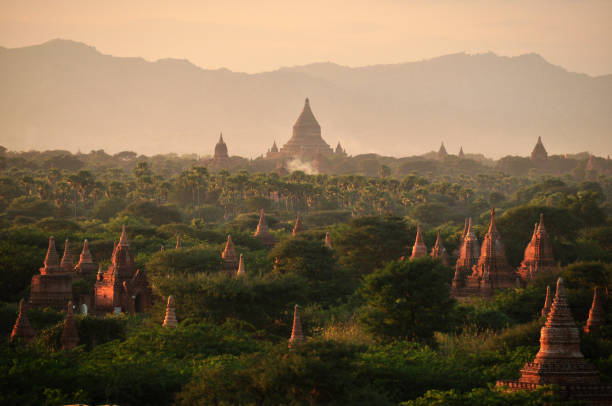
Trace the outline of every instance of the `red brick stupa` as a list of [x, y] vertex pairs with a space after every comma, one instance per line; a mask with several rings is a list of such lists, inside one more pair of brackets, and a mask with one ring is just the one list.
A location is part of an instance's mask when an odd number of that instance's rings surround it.
[[77, 264], [75, 267], [77, 275], [84, 277], [90, 276], [94, 277], [98, 268], [95, 264], [92, 257], [91, 253], [89, 249], [88, 241], [86, 238], [84, 241], [82, 250]]
[[136, 269], [133, 258], [129, 248], [125, 226], [123, 226], [120, 240], [113, 252], [111, 264], [106, 271], [102, 273], [98, 273], [98, 277], [94, 287], [95, 293], [95, 307], [97, 312], [114, 312], [116, 313], [124, 311], [131, 313], [136, 313], [143, 312], [152, 305], [152, 294], [145, 271]]
[[467, 223], [467, 227], [464, 231], [464, 237], [460, 246], [459, 255], [455, 267], [455, 272], [452, 283], [452, 292], [454, 296], [462, 296], [468, 294], [467, 285], [467, 277], [472, 274], [472, 269], [477, 263], [480, 256], [480, 247], [479, 242], [472, 228], [472, 221], [470, 217]]
[[595, 287], [594, 292], [593, 300], [591, 308], [589, 312], [589, 316], [584, 330], [587, 333], [592, 333], [596, 331], [601, 327], [605, 325], [606, 321], [604, 304], [602, 300], [601, 289]]
[[12, 330], [10, 337], [10, 342], [15, 342], [21, 340], [26, 344], [33, 340], [36, 335], [36, 331], [32, 328], [27, 317], [27, 308], [24, 300], [22, 298], [19, 303], [19, 314], [17, 319]]
[[563, 280], [559, 278], [557, 284], [557, 290], [546, 323], [541, 329], [540, 344], [540, 349], [533, 362], [528, 362], [521, 371], [521, 378], [517, 381], [498, 381], [496, 386], [512, 391], [525, 390], [534, 390], [543, 385], [557, 384], [559, 392], [563, 398], [575, 400], [582, 400], [594, 405], [612, 405], [612, 385], [601, 385], [599, 373], [594, 366], [586, 362], [580, 350], [580, 340], [579, 331], [571, 314], [566, 298]]
[[265, 246], [269, 248], [275, 245], [275, 241], [274, 237], [270, 232], [266, 221], [265, 214], [263, 209], [260, 209], [260, 215], [259, 220], [256, 231], [255, 230], [254, 236], [260, 240]]
[[296, 304], [294, 308], [294, 314], [292, 331], [291, 336], [289, 340], [288, 347], [291, 348], [305, 341], [305, 338], [303, 334], [301, 321], [299, 313], [299, 306]]
[[536, 144], [531, 153], [531, 160], [534, 161], [542, 161], [547, 160], [548, 156], [547, 152], [543, 144], [540, 136], [539, 136]]
[[411, 257], [409, 258], [414, 259], [422, 257], [423, 257], [427, 255], [427, 248], [424, 242], [423, 241], [421, 227], [420, 225], [417, 225], [417, 232], [414, 245], [413, 245]]
[[328, 249], [333, 249], [331, 238], [331, 236], [329, 232], [326, 232], [324, 243], [325, 247], [330, 248]]
[[294, 124], [292, 137], [288, 141], [279, 151], [279, 155], [283, 157], [290, 157], [311, 160], [317, 153], [326, 154], [332, 154], [333, 150], [323, 139], [321, 135], [321, 128], [314, 115], [311, 109], [309, 99], [306, 98], [302, 112]]
[[449, 267], [450, 261], [447, 251], [445, 247], [444, 247], [440, 233], [440, 230], [437, 231], [437, 236], [435, 244], [431, 252], [431, 257], [439, 259], [442, 264]]
[[168, 298], [165, 317], [163, 323], [163, 327], [170, 328], [178, 328], [178, 322], [176, 318], [175, 311], [175, 302], [174, 298], [171, 294]]
[[472, 290], [477, 290], [480, 295], [489, 295], [493, 294], [494, 290], [502, 288], [512, 288], [516, 286], [517, 280], [517, 275], [513, 268], [507, 263], [504, 246], [495, 224], [495, 209], [492, 207], [490, 226], [482, 244], [480, 257], [476, 266], [473, 267], [472, 274], [467, 277], [467, 286]]
[[538, 272], [544, 269], [550, 269], [556, 266], [553, 254], [552, 245], [544, 225], [543, 218], [543, 214], [540, 214], [540, 220], [535, 226], [531, 240], [525, 250], [524, 254], [524, 258], [518, 270], [521, 279], [526, 283], [533, 279]]
[[234, 247], [232, 240], [231, 235], [228, 234], [227, 241], [224, 249], [222, 253], [222, 268], [224, 271], [228, 271], [233, 273], [236, 269], [238, 265], [238, 262]]
[[30, 293], [30, 302], [33, 306], [40, 307], [50, 307], [56, 310], [63, 310], [69, 301], [72, 300], [72, 282], [74, 271], [70, 258], [68, 242], [66, 245], [66, 250], [65, 254], [60, 267], [59, 258], [56, 250], [54, 237], [49, 237], [49, 244], [43, 267], [39, 269], [40, 274], [35, 275], [32, 277]]

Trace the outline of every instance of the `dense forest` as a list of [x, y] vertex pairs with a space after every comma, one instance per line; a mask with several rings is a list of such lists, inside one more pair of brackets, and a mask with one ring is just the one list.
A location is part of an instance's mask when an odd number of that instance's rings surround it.
[[[493, 389], [496, 380], [518, 378], [520, 368], [537, 353], [546, 288], [562, 275], [574, 318], [580, 327], [586, 322], [595, 287], [608, 288], [612, 282], [612, 181], [610, 160], [583, 155], [550, 158], [537, 164], [527, 158], [508, 157], [493, 161], [480, 156], [391, 158], [368, 155], [330, 158], [327, 173], [310, 174], [300, 171], [280, 175], [267, 159], [236, 159], [232, 170], [212, 171], [195, 156], [161, 155], [147, 158], [132, 152], [75, 154], [64, 151], [12, 152], [0, 149], [0, 323], [3, 329], [0, 362], [0, 403], [58, 405], [72, 403], [245, 405], [314, 404], [491, 405], [553, 405], [560, 401], [552, 391], [504, 393]], [[60, 341], [65, 313], [29, 307], [28, 318], [39, 335], [28, 347], [8, 342], [17, 315], [19, 299], [28, 299], [31, 279], [42, 265], [50, 236], [58, 241], [69, 240], [76, 256], [86, 238], [95, 262], [107, 266], [124, 224], [137, 267], [146, 270], [155, 298], [153, 307], [143, 314], [76, 315], [80, 346], [71, 351], [61, 350]], [[558, 268], [541, 274], [527, 287], [502, 291], [487, 299], [455, 300], [449, 293], [454, 270], [433, 259], [399, 260], [409, 254], [420, 224], [428, 249], [433, 246], [438, 229], [449, 254], [458, 249], [466, 217], [471, 217], [480, 241], [488, 228], [491, 205], [497, 209], [497, 223], [510, 265], [518, 267], [539, 215], [543, 212]], [[603, 382], [612, 382], [612, 329], [605, 327], [596, 334], [581, 334], [582, 353], [600, 370]], [[246, 278], [228, 277], [221, 269], [221, 255], [228, 233], [244, 258]], [[307, 343], [288, 349], [294, 305], [298, 303]], [[262, 208], [277, 243], [269, 249], [253, 236]], [[161, 326], [169, 294], [174, 296], [179, 327], [171, 330]], [[291, 231], [299, 211], [305, 231], [293, 237]], [[73, 291], [87, 293], [93, 286], [75, 281]], [[323, 244], [329, 231], [332, 248]]]

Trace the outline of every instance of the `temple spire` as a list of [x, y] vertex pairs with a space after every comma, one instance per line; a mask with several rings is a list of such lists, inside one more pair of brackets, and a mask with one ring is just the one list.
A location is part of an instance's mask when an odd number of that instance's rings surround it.
[[427, 248], [423, 241], [422, 237], [421, 226], [417, 224], [417, 232], [414, 245], [413, 244], [411, 259], [414, 259], [422, 257], [427, 255]]
[[294, 236], [303, 231], [303, 226], [300, 212], [298, 212], [297, 215], [294, 227], [292, 231], [292, 235], [294, 235]]
[[61, 342], [63, 350], [70, 350], [76, 347], [79, 341], [79, 339], [75, 320], [74, 318], [72, 301], [69, 301], [67, 307], [67, 313], [64, 322], [64, 326], [61, 337]]
[[180, 249], [182, 247], [181, 244], [181, 236], [182, 235], [178, 234], [176, 236], [176, 244], [175, 249]]
[[289, 341], [288, 347], [291, 348], [305, 341], [305, 338], [303, 334], [301, 322], [299, 312], [299, 306], [296, 304], [294, 307], [294, 312], [292, 332]]
[[178, 326], [178, 322], [176, 318], [175, 311], [175, 302], [174, 298], [171, 294], [168, 298], [165, 317], [163, 323], [163, 327], [170, 328], [175, 328]]
[[465, 157], [464, 152], [462, 146], [461, 146], [459, 151], [458, 156], [459, 159], [463, 159]]
[[48, 251], [45, 258], [44, 263], [43, 269], [48, 273], [50, 271], [54, 271], [59, 269], [59, 257], [57, 253], [55, 244], [55, 240], [52, 235], [49, 239]]
[[122, 232], [120, 237], [119, 244], [121, 246], [127, 246], [129, 245], [127, 237], [126, 229], [125, 225], [122, 225]]
[[260, 240], [265, 246], [269, 247], [273, 246], [275, 241], [273, 236], [270, 232], [266, 220], [264, 210], [260, 208], [260, 214], [258, 224], [254, 236]]
[[594, 290], [593, 300], [592, 305], [589, 312], [589, 316], [586, 325], [584, 329], [585, 332], [590, 333], [596, 331], [605, 324], [605, 308], [602, 302], [600, 289], [596, 287]]
[[547, 317], [552, 305], [552, 293], [550, 287], [551, 286], [547, 286], [545, 302], [544, 306], [542, 309], [541, 313], [543, 317]]
[[10, 342], [20, 339], [26, 344], [28, 344], [35, 337], [36, 333], [34, 329], [31, 326], [27, 317], [27, 308], [24, 300], [22, 298], [19, 303], [19, 314], [12, 331], [10, 337]]
[[227, 241], [223, 252], [222, 253], [223, 270], [227, 271], [235, 271], [238, 264], [234, 247], [232, 240], [231, 235], [228, 234]]
[[531, 160], [536, 161], [542, 161], [547, 159], [548, 155], [546, 150], [543, 144], [540, 136], [539, 136], [535, 146], [532, 151], [531, 154]]
[[82, 250], [79, 257], [79, 261], [77, 265], [78, 266], [84, 264], [93, 264], [93, 259], [90, 250], [89, 251], [88, 241], [86, 238], [84, 241]]
[[70, 273], [74, 270], [73, 259], [72, 261], [72, 256], [68, 239], [65, 239], [65, 244], [63, 256], [60, 265], [60, 269], [61, 267], [62, 271]]
[[236, 277], [239, 277], [246, 276], [245, 266], [244, 263], [243, 254], [240, 254], [238, 269], [236, 273]]
[[329, 232], [326, 232], [325, 238], [325, 242], [324, 244], [327, 248], [332, 249], [333, 249], [332, 243], [331, 241], [331, 237]]
[[445, 147], [443, 142], [441, 142], [441, 145], [437, 153], [439, 158], [443, 158], [447, 156], [448, 156], [448, 154]]
[[439, 228], [437, 231], [437, 236], [435, 244], [431, 252], [431, 258], [438, 258], [442, 264], [448, 266], [450, 262], [448, 254], [443, 244]]

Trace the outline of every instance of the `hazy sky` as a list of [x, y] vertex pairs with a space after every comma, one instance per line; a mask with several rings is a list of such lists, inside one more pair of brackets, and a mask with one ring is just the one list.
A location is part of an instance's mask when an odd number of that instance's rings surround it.
[[73, 39], [94, 46], [102, 52], [118, 56], [141, 56], [150, 60], [168, 57], [188, 59], [204, 68], [226, 67], [238, 71], [255, 72], [314, 62], [329, 61], [351, 66], [412, 61], [462, 51], [474, 53], [491, 51], [508, 56], [531, 52], [539, 53], [551, 62], [571, 70], [596, 75], [612, 73], [612, 0], [321, 0], [245, 0], [183, 0], [179, 1], [125, 0], [90, 1], [86, 0], [0, 0], [0, 46], [15, 47], [36, 44], [55, 38]]

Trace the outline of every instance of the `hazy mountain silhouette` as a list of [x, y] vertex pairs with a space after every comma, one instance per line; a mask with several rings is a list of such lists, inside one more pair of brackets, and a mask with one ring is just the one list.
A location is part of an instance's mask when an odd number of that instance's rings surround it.
[[167, 59], [150, 62], [140, 58], [120, 58], [101, 54], [94, 48], [74, 41], [54, 40], [41, 45], [12, 49], [0, 48], [0, 80], [3, 96], [0, 100], [0, 144], [12, 149], [104, 149], [108, 151], [133, 150], [144, 153], [187, 152], [210, 154], [221, 130], [232, 155], [254, 156], [265, 152], [275, 139], [281, 145], [288, 139], [305, 97], [309, 97], [326, 141], [334, 146], [340, 140], [350, 153], [374, 152], [396, 155], [420, 154], [437, 148], [443, 139], [450, 153], [455, 153], [461, 143], [466, 152], [482, 152], [489, 155], [528, 154], [540, 134], [550, 152], [590, 150], [598, 154], [608, 154], [612, 148], [612, 75], [596, 77], [568, 72], [533, 54], [504, 58], [491, 53], [475, 55], [455, 54], [418, 62], [350, 68], [328, 63], [320, 63], [251, 75], [227, 70], [204, 70], [185, 60]]

